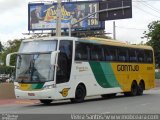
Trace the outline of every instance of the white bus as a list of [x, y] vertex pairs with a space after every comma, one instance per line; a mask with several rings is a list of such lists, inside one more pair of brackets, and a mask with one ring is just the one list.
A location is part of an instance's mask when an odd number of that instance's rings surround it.
[[83, 102], [86, 96], [101, 95], [103, 97], [107, 97], [114, 96], [118, 93], [123, 92], [127, 95], [143, 95], [143, 90], [152, 88], [155, 86], [154, 79], [154, 62], [153, 49], [148, 46], [143, 46], [129, 45], [125, 43], [112, 40], [93, 38], [87, 38], [81, 39], [73, 37], [49, 37], [45, 38], [39, 38], [35, 39], [23, 40], [20, 47], [18, 52], [14, 53], [8, 54], [6, 59], [6, 63], [9, 67], [10, 59], [11, 55], [17, 54], [16, 73], [16, 78], [14, 82], [16, 98], [21, 99], [39, 99], [42, 103], [47, 104], [51, 103], [54, 100], [69, 99], [73, 102]]

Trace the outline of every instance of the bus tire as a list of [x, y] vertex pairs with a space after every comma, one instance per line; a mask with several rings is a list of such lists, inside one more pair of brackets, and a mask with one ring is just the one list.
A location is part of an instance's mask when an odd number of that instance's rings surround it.
[[131, 87], [131, 93], [130, 91], [131, 96], [136, 96], [138, 93], [138, 87], [137, 82], [133, 81]]
[[111, 93], [113, 94], [105, 94], [101, 95], [103, 99], [104, 98], [114, 98], [116, 95], [116, 93]]
[[40, 100], [40, 102], [44, 104], [48, 105], [54, 100]]
[[75, 96], [75, 98], [71, 98], [71, 102], [74, 103], [79, 103], [83, 102], [86, 95], [86, 89], [84, 85], [83, 84], [79, 84], [76, 89]]
[[131, 91], [129, 92], [124, 92], [124, 95], [128, 97], [129, 96], [136, 96], [138, 93], [138, 86], [136, 81], [133, 81], [131, 85]]
[[143, 95], [143, 90], [145, 89], [144, 84], [143, 80], [142, 82], [141, 80], [138, 86], [138, 93], [136, 94], [141, 95]]

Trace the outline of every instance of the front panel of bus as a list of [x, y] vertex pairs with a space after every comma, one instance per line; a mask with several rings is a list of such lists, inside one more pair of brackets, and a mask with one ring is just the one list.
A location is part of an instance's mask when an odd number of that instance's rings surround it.
[[[52, 52], [57, 50], [57, 48], [58, 40], [35, 40], [33, 41], [23, 41], [21, 45], [19, 50], [19, 54], [17, 55], [16, 74], [16, 79], [14, 83], [15, 85], [15, 93], [17, 98], [33, 98], [33, 99], [37, 97], [37, 98], [41, 96], [47, 99], [47, 98], [51, 98], [51, 95], [49, 95], [49, 89], [55, 86], [54, 76], [55, 72], [55, 67], [50, 65], [51, 55]], [[44, 93], [39, 91], [45, 90], [48, 91]]]
[[[67, 40], [63, 39], [61, 40], [43, 40], [27, 41], [22, 43], [17, 56], [16, 72], [15, 89], [15, 93], [17, 98], [36, 99], [62, 99], [67, 97], [71, 97], [67, 94], [68, 87], [68, 83], [70, 79], [71, 69], [73, 56], [72, 58], [73, 50], [73, 40]], [[51, 55], [54, 51], [58, 51], [56, 56], [55, 57], [55, 64], [51, 65], [51, 59], [52, 55]]]

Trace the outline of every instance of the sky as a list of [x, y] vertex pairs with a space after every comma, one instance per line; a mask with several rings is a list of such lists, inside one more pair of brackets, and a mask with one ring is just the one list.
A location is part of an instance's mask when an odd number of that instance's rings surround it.
[[[133, 11], [132, 15], [133, 17], [129, 19], [117, 20], [115, 21], [116, 25], [116, 39], [122, 41], [128, 42], [133, 44], [140, 43], [141, 41], [145, 43], [147, 41], [146, 39], [142, 39], [144, 31], [147, 31], [147, 28], [148, 24], [152, 22], [160, 19], [160, 7], [159, 9], [160, 4], [160, 0], [133, 0]], [[28, 33], [28, 2], [33, 2], [33, 0], [0, 0], [0, 16], [1, 14], [0, 21], [0, 40], [3, 44], [7, 42], [9, 40], [13, 40], [16, 38], [21, 38], [28, 37], [21, 34], [24, 33]], [[105, 29], [106, 33], [112, 33], [113, 29], [113, 21], [106, 21], [105, 24]], [[50, 1], [52, 0], [48, 0], [46, 1]], [[112, 34], [109, 35], [112, 36]]]

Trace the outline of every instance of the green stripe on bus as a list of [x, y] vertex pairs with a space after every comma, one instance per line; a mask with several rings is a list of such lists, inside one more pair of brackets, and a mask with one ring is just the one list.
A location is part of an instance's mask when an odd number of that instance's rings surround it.
[[40, 83], [36, 84], [32, 84], [31, 86], [31, 90], [38, 89], [42, 89], [44, 84], [45, 83]]
[[91, 61], [93, 62], [89, 62], [90, 65], [96, 79], [96, 80], [101, 87], [106, 88], [119, 87], [118, 81], [117, 80], [112, 69], [112, 67], [110, 63], [102, 62], [97, 62]]

